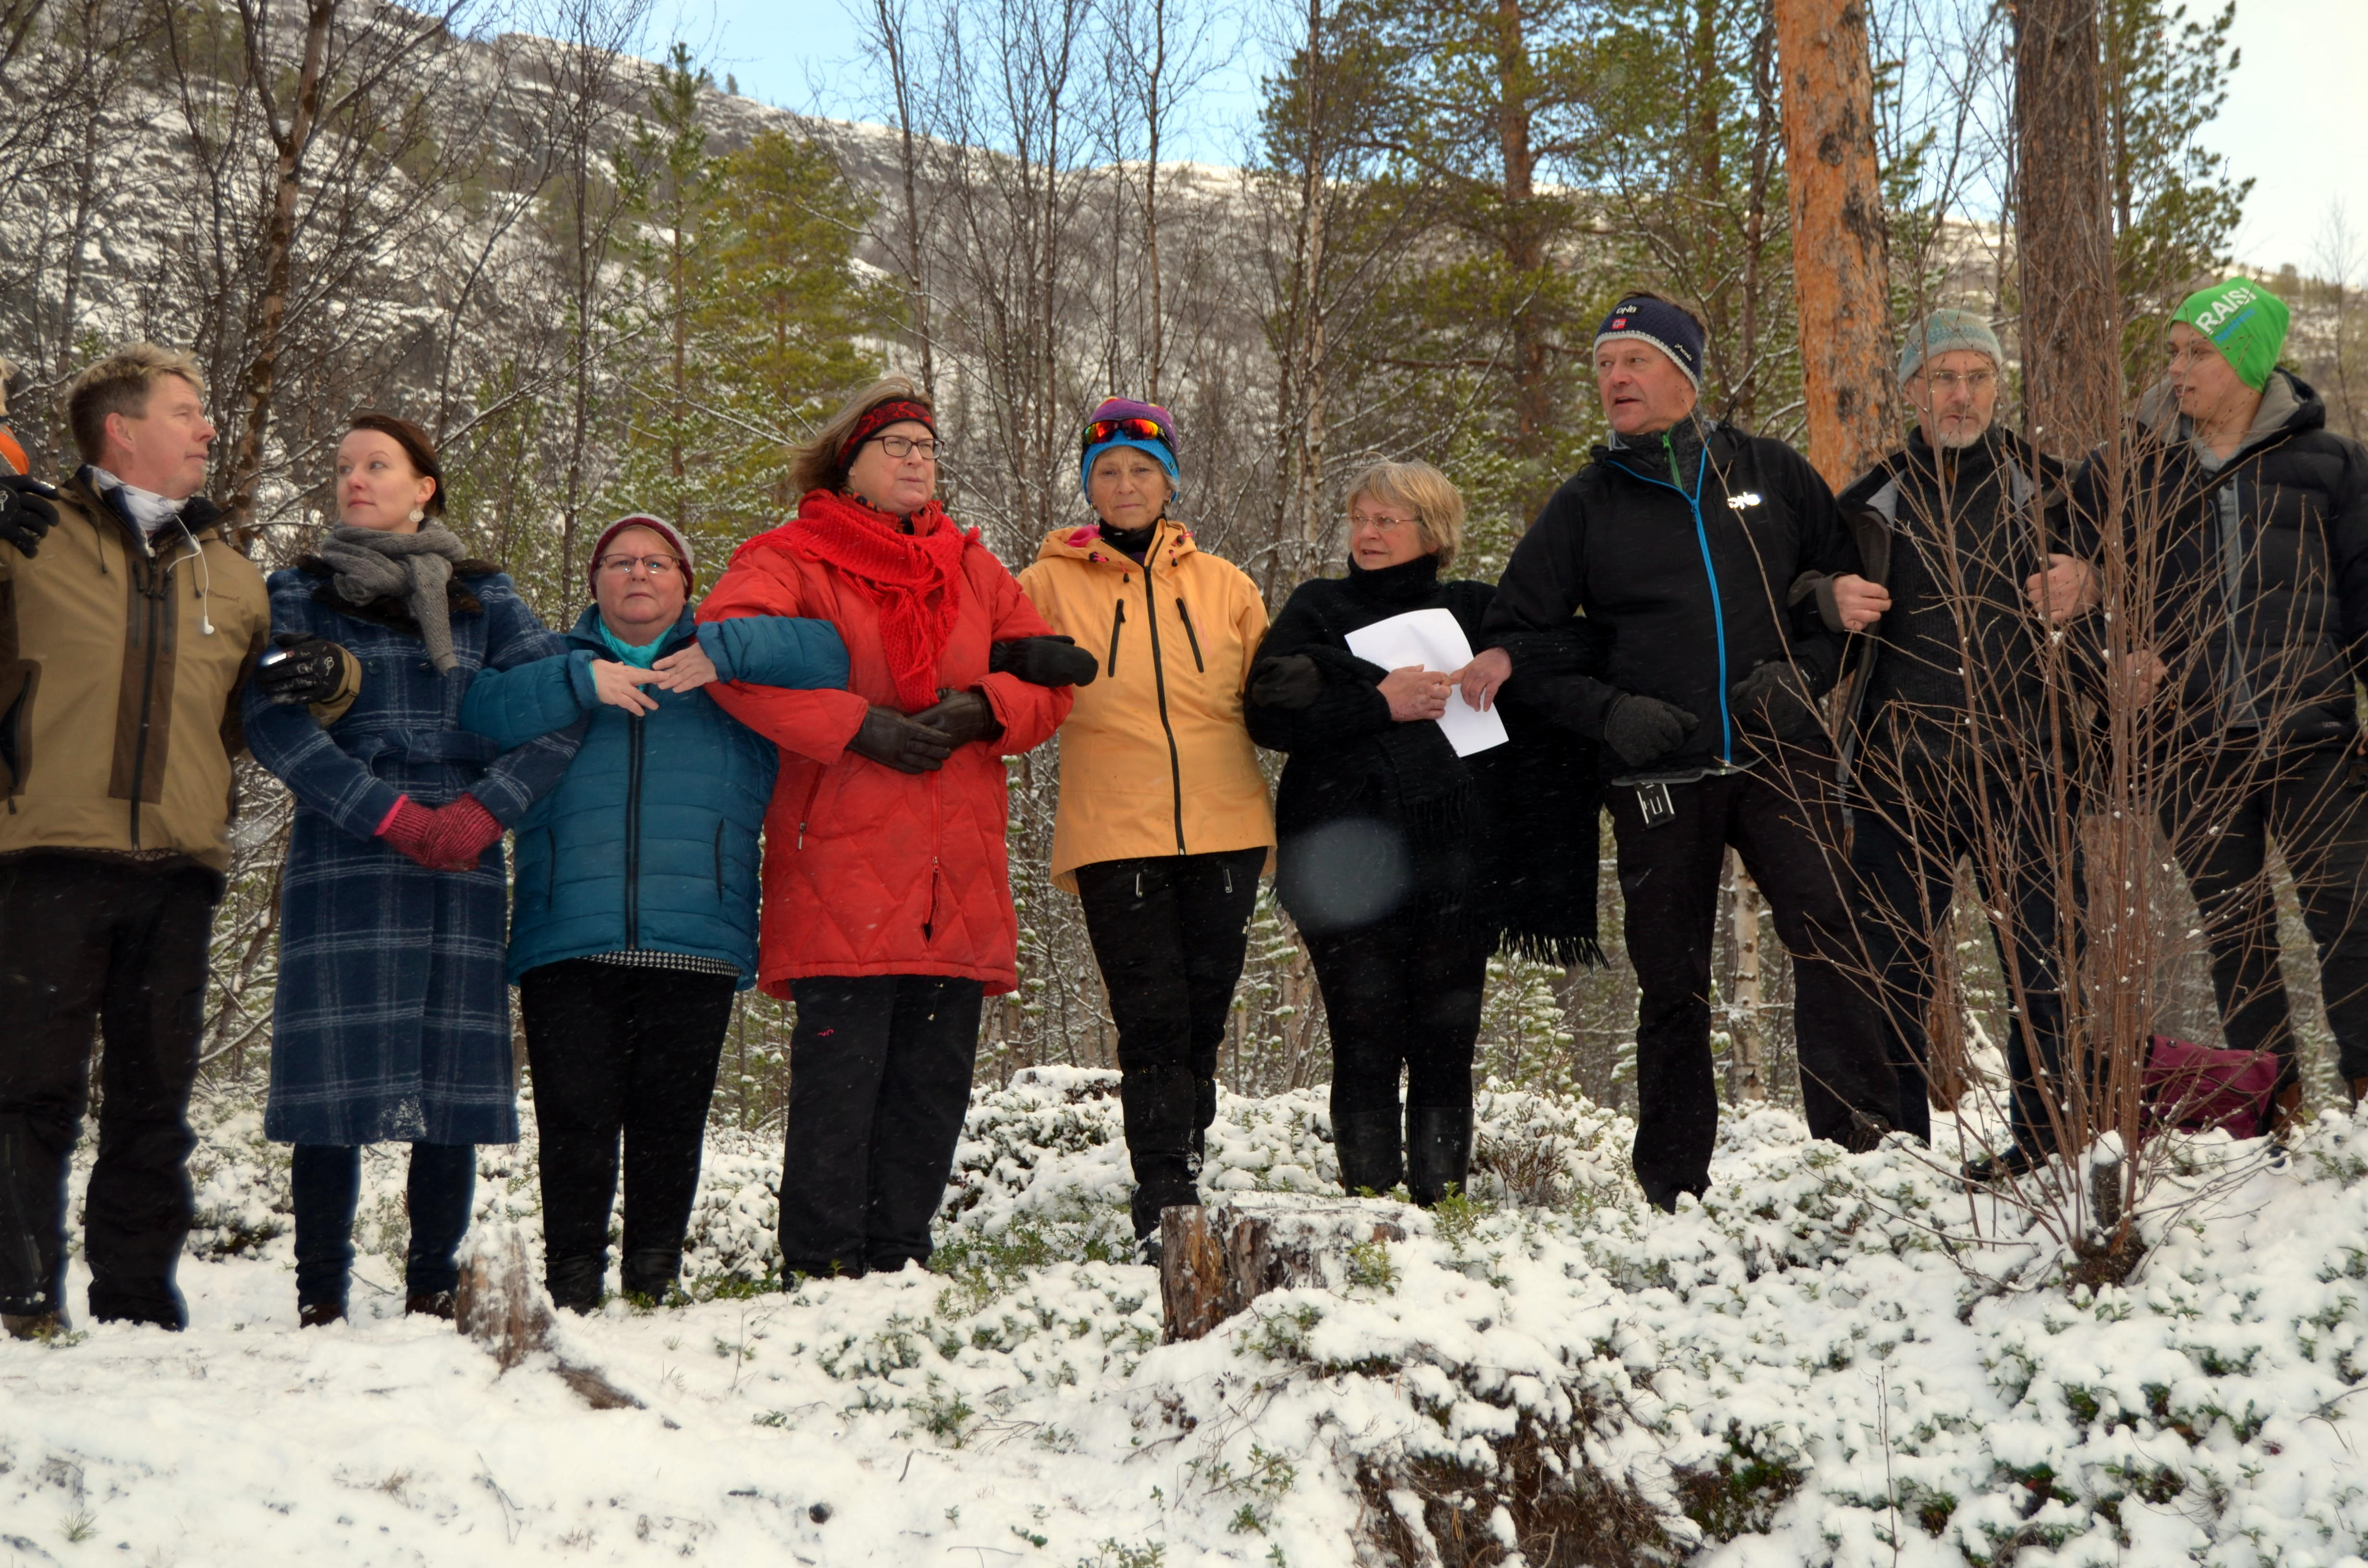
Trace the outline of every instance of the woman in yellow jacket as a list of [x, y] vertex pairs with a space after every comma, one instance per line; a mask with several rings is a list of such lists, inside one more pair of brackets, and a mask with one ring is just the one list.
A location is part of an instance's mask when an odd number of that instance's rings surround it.
[[1055, 884], [1078, 894], [1118, 1030], [1123, 1120], [1136, 1182], [1132, 1215], [1144, 1258], [1155, 1258], [1160, 1210], [1195, 1202], [1203, 1135], [1214, 1114], [1216, 1053], [1244, 958], [1257, 884], [1275, 843], [1269, 793], [1243, 719], [1244, 683], [1268, 623], [1258, 588], [1237, 566], [1202, 551], [1165, 510], [1178, 492], [1177, 441], [1166, 409], [1113, 398], [1099, 407], [1083, 431], [1080, 480], [1099, 523], [1049, 534], [1019, 585], [1052, 629], [1099, 660], [1099, 677], [1076, 690], [1076, 706], [1060, 732], [1061, 785], [1052, 862]]

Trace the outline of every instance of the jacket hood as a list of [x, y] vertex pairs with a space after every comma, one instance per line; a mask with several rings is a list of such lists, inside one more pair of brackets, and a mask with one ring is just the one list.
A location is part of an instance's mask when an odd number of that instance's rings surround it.
[[[571, 645], [583, 647], [606, 654], [609, 645], [601, 634], [598, 606], [595, 604], [586, 606], [565, 636]], [[687, 604], [677, 620], [666, 635], [666, 643], [678, 645], [696, 636], [695, 607]]]
[[[1890, 482], [1905, 472], [1930, 475], [1936, 472], [1937, 453], [1918, 426], [1900, 447], [1884, 456], [1837, 494], [1837, 504], [1846, 507], [1864, 506]], [[1976, 443], [1959, 451], [1975, 456], [1986, 472], [2010, 467], [2036, 479], [2044, 486], [2059, 479], [2062, 465], [2036, 449], [2014, 430], [1994, 422]]]
[[[2287, 369], [2274, 370], [2263, 389], [2260, 405], [2241, 444], [2226, 461], [2233, 463], [2255, 449], [2288, 435], [2325, 426], [2325, 402], [2310, 385]], [[2167, 380], [2157, 383], [2141, 399], [2135, 417], [2142, 429], [2169, 445], [2192, 439], [2192, 422], [2180, 412]]]
[[[1100, 536], [1099, 524], [1090, 523], [1077, 527], [1053, 529], [1044, 537], [1035, 559], [1040, 562], [1062, 560], [1115, 563], [1132, 571], [1136, 563]], [[1165, 517], [1156, 526], [1153, 547], [1146, 556], [1165, 554], [1171, 567], [1199, 550], [1190, 530]]]

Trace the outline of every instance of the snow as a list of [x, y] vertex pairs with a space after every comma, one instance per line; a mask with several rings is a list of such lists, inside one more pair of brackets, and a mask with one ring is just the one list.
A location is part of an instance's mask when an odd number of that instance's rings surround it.
[[[1843, 1154], [1772, 1108], [1727, 1117], [1709, 1199], [1668, 1217], [1646, 1208], [1624, 1172], [1630, 1124], [1574, 1098], [1484, 1093], [1477, 1199], [1430, 1213], [1359, 1199], [1406, 1236], [1355, 1247], [1328, 1288], [1275, 1291], [1199, 1343], [1161, 1346], [1156, 1275], [1127, 1261], [1126, 1172], [1110, 1074], [1041, 1069], [975, 1100], [934, 1271], [764, 1291], [779, 1153], [768, 1142], [718, 1132], [694, 1224], [691, 1302], [562, 1319], [567, 1356], [595, 1364], [648, 1408], [592, 1412], [541, 1362], [508, 1372], [446, 1325], [399, 1316], [400, 1150], [367, 1160], [355, 1322], [318, 1332], [295, 1329], [283, 1152], [262, 1143], [251, 1111], [214, 1108], [196, 1163], [204, 1221], [183, 1268], [188, 1333], [89, 1324], [55, 1345], [0, 1345], [0, 1564], [719, 1561], [1086, 1565], [1440, 1563], [1963, 1564], [2362, 1564], [2368, 1517], [2351, 1443], [2368, 1279], [2368, 1123], [2322, 1117], [2282, 1165], [2217, 1133], [2190, 1141], [2143, 1214], [2148, 1256], [2124, 1285], [2064, 1287], [2061, 1252], [2012, 1207], [1969, 1199], [1937, 1150]], [[1265, 1207], [1339, 1207], [1321, 1092], [1221, 1100], [1208, 1185]], [[517, 1225], [539, 1256], [531, 1145], [484, 1151], [480, 1225]]]

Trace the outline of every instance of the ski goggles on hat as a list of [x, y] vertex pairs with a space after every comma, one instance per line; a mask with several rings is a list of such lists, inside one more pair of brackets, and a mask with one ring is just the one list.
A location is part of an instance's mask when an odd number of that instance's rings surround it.
[[1090, 447], [1116, 440], [1133, 439], [1159, 441], [1173, 449], [1177, 446], [1172, 433], [1158, 420], [1141, 416], [1132, 416], [1124, 418], [1092, 420], [1085, 426], [1082, 446]]

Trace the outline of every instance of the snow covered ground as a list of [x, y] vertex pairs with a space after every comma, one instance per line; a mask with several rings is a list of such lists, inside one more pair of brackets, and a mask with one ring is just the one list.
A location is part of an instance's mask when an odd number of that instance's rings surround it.
[[[1156, 1275], [1125, 1262], [1124, 1161], [1105, 1075], [1046, 1071], [974, 1105], [939, 1271], [742, 1294], [730, 1282], [765, 1270], [777, 1152], [719, 1136], [696, 1225], [694, 1303], [567, 1321], [567, 1350], [644, 1399], [647, 1409], [593, 1413], [542, 1365], [507, 1373], [450, 1328], [397, 1316], [400, 1156], [369, 1162], [357, 1323], [296, 1331], [283, 1174], [245, 1115], [211, 1126], [199, 1161], [206, 1221], [182, 1274], [194, 1324], [184, 1335], [100, 1325], [52, 1346], [0, 1343], [0, 1564], [509, 1563], [524, 1560], [1152, 1567], [1198, 1563], [1818, 1564], [2363, 1563], [2368, 1521], [2351, 1395], [2368, 1367], [2368, 1121], [2324, 1118], [2282, 1169], [2217, 1136], [2199, 1141], [2146, 1221], [2151, 1252], [2126, 1286], [2064, 1289], [2055, 1253], [1901, 1148], [1857, 1157], [1811, 1143], [1782, 1111], [1729, 1119], [1710, 1202], [1668, 1218], [1645, 1209], [1623, 1172], [1628, 1124], [1583, 1103], [1508, 1093], [1486, 1097], [1478, 1200], [1432, 1216], [1373, 1200], [1407, 1235], [1349, 1256], [1339, 1290], [1270, 1293], [1201, 1343], [1161, 1346]], [[1320, 1094], [1224, 1101], [1211, 1147], [1215, 1187], [1328, 1192], [1333, 1169]], [[482, 1222], [535, 1228], [530, 1151], [486, 1151]]]

